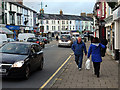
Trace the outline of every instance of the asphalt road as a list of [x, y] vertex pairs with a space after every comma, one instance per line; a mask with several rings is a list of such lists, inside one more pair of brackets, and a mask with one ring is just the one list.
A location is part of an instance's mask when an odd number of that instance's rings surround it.
[[[69, 56], [71, 52], [72, 52], [70, 48], [60, 47], [60, 49], [57, 45], [57, 42], [56, 41], [52, 41], [50, 44], [46, 44], [45, 49], [43, 49], [44, 53], [44, 69], [41, 71], [37, 71], [33, 72], [29, 79], [28, 80], [16, 79], [10, 79], [2, 80], [2, 88], [25, 88], [23, 89], [27, 88], [25, 89], [30, 88], [35, 89], [35, 88], [37, 89], [41, 87], [53, 74], [64, 62]], [[51, 80], [51, 82], [45, 87], [49, 87], [50, 83], [52, 83], [53, 80]]]

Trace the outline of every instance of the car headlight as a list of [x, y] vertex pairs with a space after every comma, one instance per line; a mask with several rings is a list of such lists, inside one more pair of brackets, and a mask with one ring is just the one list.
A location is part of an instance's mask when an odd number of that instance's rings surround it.
[[71, 43], [70, 39], [68, 42], [69, 43]]
[[60, 43], [63, 41], [59, 40], [59, 44]]
[[22, 67], [22, 66], [24, 63], [24, 61], [17, 61], [19, 62], [15, 62], [12, 66], [13, 67]]

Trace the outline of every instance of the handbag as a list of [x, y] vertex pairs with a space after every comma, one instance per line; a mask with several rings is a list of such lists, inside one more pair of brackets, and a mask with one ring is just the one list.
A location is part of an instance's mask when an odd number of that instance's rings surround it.
[[90, 68], [90, 59], [87, 59], [86, 63], [85, 64], [85, 69], [89, 70]]

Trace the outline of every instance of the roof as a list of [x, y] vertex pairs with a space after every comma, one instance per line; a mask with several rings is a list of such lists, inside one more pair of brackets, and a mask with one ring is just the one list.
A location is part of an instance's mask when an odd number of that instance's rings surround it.
[[11, 43], [22, 44], [28, 44], [31, 45], [36, 44], [38, 43], [28, 42], [19, 42], [15, 41], [17, 42], [9, 42]]
[[16, 2], [8, 2], [10, 3], [21, 7], [32, 11], [36, 13], [37, 13], [35, 10], [31, 9], [28, 7], [24, 5], [22, 5]]
[[44, 19], [42, 20], [48, 19], [48, 20], [52, 19], [57, 20], [75, 20], [88, 21], [93, 21], [93, 18], [87, 16], [83, 16], [71, 15], [67, 15], [53, 14], [38, 14], [38, 19]]

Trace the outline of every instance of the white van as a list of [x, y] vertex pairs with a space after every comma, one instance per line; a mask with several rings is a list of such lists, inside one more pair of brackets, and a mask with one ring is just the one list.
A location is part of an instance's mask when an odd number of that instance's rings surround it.
[[27, 41], [27, 39], [31, 37], [35, 37], [35, 34], [31, 33], [22, 33], [18, 34], [18, 40], [21, 41]]
[[1, 46], [5, 43], [7, 42], [7, 35], [5, 34], [0, 34], [0, 46]]

